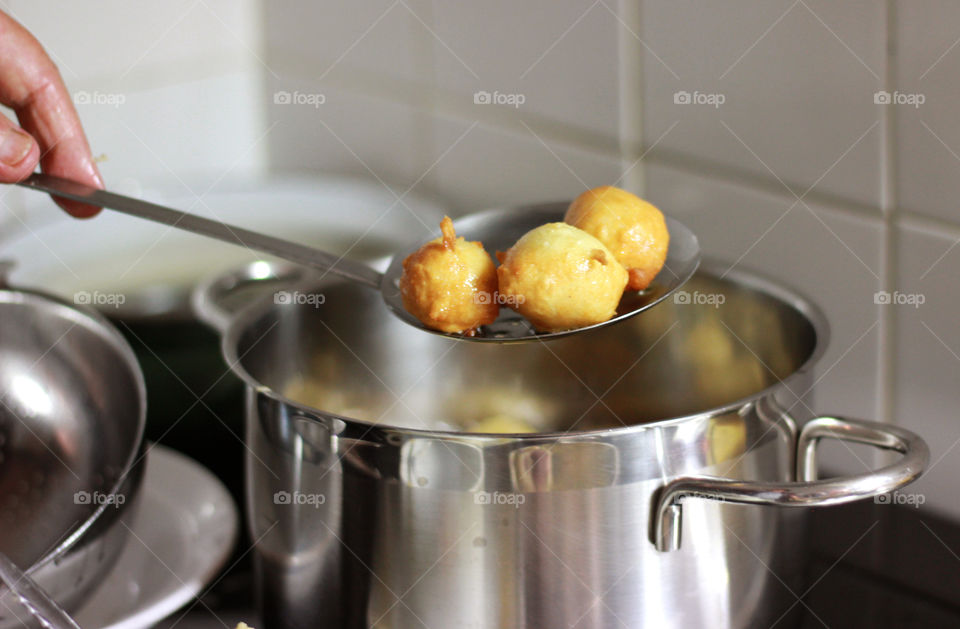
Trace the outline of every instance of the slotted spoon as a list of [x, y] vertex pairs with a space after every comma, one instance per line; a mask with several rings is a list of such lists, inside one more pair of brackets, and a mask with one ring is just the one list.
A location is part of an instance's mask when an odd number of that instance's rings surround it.
[[[474, 336], [442, 333], [427, 327], [404, 309], [399, 288], [403, 259], [423, 243], [418, 244], [395, 256], [386, 272], [381, 273], [368, 266], [316, 249], [134, 198], [94, 188], [78, 182], [36, 172], [18, 185], [64, 198], [114, 210], [272, 255], [324, 272], [329, 272], [380, 291], [383, 300], [394, 314], [410, 325], [425, 331], [475, 342], [516, 342], [556, 338], [612, 324], [642, 312], [665, 298], [682, 286], [692, 275], [699, 264], [700, 252], [698, 241], [693, 232], [677, 220], [666, 217], [670, 246], [664, 267], [647, 289], [639, 292], [628, 291], [621, 301], [615, 318], [587, 327], [556, 332], [537, 332], [519, 313], [503, 308], [496, 322], [480, 328]], [[562, 221], [567, 203], [554, 203], [511, 209], [485, 211], [456, 221], [457, 234], [469, 240], [480, 240], [489, 251], [506, 250], [527, 231], [545, 223]]]

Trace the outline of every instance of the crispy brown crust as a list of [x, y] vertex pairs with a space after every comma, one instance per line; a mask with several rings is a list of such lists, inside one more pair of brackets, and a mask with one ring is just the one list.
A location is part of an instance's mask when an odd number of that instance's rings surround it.
[[468, 242], [456, 236], [451, 219], [445, 216], [441, 224], [442, 237], [426, 243], [405, 259], [399, 285], [404, 307], [427, 327], [449, 333], [462, 333], [468, 336], [473, 335], [478, 327], [492, 322], [497, 318], [499, 307], [495, 299], [497, 291], [497, 278], [494, 264], [478, 242]]
[[444, 216], [440, 224], [441, 228], [443, 243], [444, 247], [451, 250], [454, 248], [456, 241], [456, 233], [452, 221], [448, 216]]

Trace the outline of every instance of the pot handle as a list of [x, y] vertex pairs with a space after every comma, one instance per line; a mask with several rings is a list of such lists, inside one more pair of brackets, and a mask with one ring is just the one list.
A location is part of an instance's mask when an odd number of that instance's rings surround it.
[[[891, 492], [912, 482], [920, 477], [929, 461], [929, 450], [925, 442], [913, 432], [888, 424], [844, 418], [821, 417], [810, 421], [803, 427], [797, 440], [797, 482], [779, 483], [744, 481], [704, 476], [681, 477], [669, 482], [655, 492], [652, 505], [650, 534], [652, 542], [660, 552], [678, 550], [681, 542], [682, 516], [682, 501], [686, 498], [699, 498], [731, 503], [773, 505], [787, 507], [812, 507], [837, 505]], [[816, 448], [821, 439], [830, 438], [869, 445], [903, 454], [897, 462], [866, 474], [816, 481]]]
[[282, 287], [294, 285], [312, 276], [315, 272], [305, 267], [289, 263], [258, 261], [226, 273], [219, 274], [200, 283], [194, 290], [191, 297], [192, 308], [199, 319], [221, 333], [225, 332], [239, 311], [251, 303], [250, 291], [256, 288], [253, 300], [271, 290], [275, 291]]

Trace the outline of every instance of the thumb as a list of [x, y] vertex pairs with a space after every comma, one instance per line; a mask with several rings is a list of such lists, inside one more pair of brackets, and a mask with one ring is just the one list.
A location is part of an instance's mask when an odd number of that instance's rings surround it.
[[40, 154], [40, 149], [34, 138], [4, 116], [0, 115], [0, 183], [12, 183], [20, 181], [29, 175], [35, 168], [38, 162]]

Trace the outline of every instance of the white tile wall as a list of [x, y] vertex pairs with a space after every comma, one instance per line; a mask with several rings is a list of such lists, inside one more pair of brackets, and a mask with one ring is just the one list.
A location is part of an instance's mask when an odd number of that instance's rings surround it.
[[[232, 73], [121, 93], [124, 99], [121, 105], [78, 104], [77, 108], [85, 127], [94, 154], [105, 158], [99, 166], [107, 182], [160, 175], [177, 180], [199, 173], [207, 176], [212, 184], [222, 176], [252, 172], [262, 165], [269, 125], [258, 113], [264, 101], [260, 78], [254, 73], [239, 71]], [[234, 103], [246, 103], [238, 108]]]
[[[95, 150], [109, 156], [103, 167], [109, 181], [123, 182], [150, 173], [176, 180], [194, 172], [212, 180], [225, 171], [328, 171], [379, 177], [400, 193], [414, 183], [416, 192], [440, 195], [452, 212], [572, 196], [586, 187], [619, 180], [627, 163], [649, 150], [624, 181], [675, 214], [696, 228], [708, 255], [762, 271], [808, 294], [825, 309], [834, 333], [817, 388], [816, 410], [895, 420], [926, 435], [939, 457], [954, 443], [955, 353], [960, 354], [955, 327], [960, 246], [953, 249], [923, 279], [919, 278], [960, 234], [956, 200], [960, 195], [960, 126], [954, 113], [960, 97], [960, 8], [946, 0], [917, 3], [900, 0], [732, 2], [642, 0], [640, 4], [604, 2], [449, 3], [432, 0], [296, 3], [273, 0], [182, 0], [148, 6], [111, 0], [69, 5], [42, 0], [7, 0], [9, 5], [64, 65], [64, 76], [73, 90], [120, 92], [127, 97], [121, 108], [81, 107]], [[959, 445], [937, 463], [922, 488], [932, 506], [960, 516], [952, 478], [960, 474]], [[881, 309], [872, 302], [876, 290], [920, 291], [929, 298], [921, 309]], [[321, 108], [273, 103], [280, 90], [325, 95]], [[875, 105], [879, 90], [925, 96], [921, 107]], [[523, 95], [520, 107], [474, 104], [475, 92]], [[673, 102], [678, 91], [724, 95], [720, 107]], [[863, 469], [842, 450], [831, 453], [831, 462], [848, 472]], [[793, 190], [810, 206], [796, 205]]]
[[[779, 178], [794, 186], [799, 194], [814, 185], [818, 191], [877, 206], [879, 198], [879, 132], [873, 96], [880, 88], [884, 69], [883, 3], [878, 1], [837, 3], [816, 1], [736, 2], [706, 3], [693, 0], [645, 0], [642, 5], [643, 37], [649, 49], [644, 61], [644, 131], [648, 143], [662, 137], [657, 148], [709, 161], [765, 178]], [[719, 107], [708, 104], [675, 104], [674, 95], [680, 91], [708, 96], [719, 93], [725, 100]]]
[[56, 2], [51, 0], [6, 0], [4, 9], [33, 33], [57, 63], [65, 80], [69, 82], [86, 79], [97, 79], [115, 85], [125, 85], [148, 72], [147, 83], [154, 85], [165, 80], [176, 81], [181, 77], [216, 71], [224, 59], [229, 59], [237, 66], [254, 66], [259, 39], [257, 0], [171, 0], [160, 3], [132, 3], [121, 0], [92, 0], [81, 3]]
[[960, 362], [960, 328], [957, 324], [958, 307], [957, 280], [960, 263], [960, 229], [947, 233], [909, 224], [902, 229], [899, 288], [905, 299], [919, 295], [925, 301], [917, 306], [907, 304], [895, 306], [898, 320], [897, 379], [900, 386], [895, 415], [900, 423], [924, 436], [932, 451], [931, 465], [926, 476], [908, 491], [924, 493], [930, 505], [956, 518], [960, 517], [960, 498], [957, 494], [957, 477], [960, 470]]
[[960, 211], [957, 200], [960, 196], [960, 127], [957, 123], [957, 103], [960, 98], [960, 48], [956, 47], [960, 17], [960, 4], [946, 1], [920, 3], [896, 2], [898, 18], [896, 33], [898, 55], [896, 65], [897, 89], [906, 96], [921, 95], [925, 101], [918, 106], [903, 105], [897, 107], [897, 141], [900, 147], [898, 181], [902, 208], [955, 221], [960, 220]]
[[[74, 98], [94, 154], [104, 159], [99, 166], [109, 186], [135, 190], [139, 181], [165, 179], [175, 186], [198, 174], [212, 184], [222, 176], [251, 174], [263, 171], [266, 154], [264, 104], [257, 0], [188, 0], [136, 5], [115, 0], [96, 0], [84, 3], [11, 0], [2, 7], [34, 33], [57, 64]], [[22, 205], [11, 196], [7, 204], [15, 210]], [[11, 230], [21, 226], [13, 220]]]
[[294, 3], [277, 0], [263, 0], [261, 4], [266, 51], [265, 60], [278, 79], [288, 70], [277, 59], [294, 59], [309, 78], [319, 80], [358, 73], [374, 76], [398, 77], [415, 82], [430, 80], [429, 72], [424, 72], [423, 54], [429, 34], [419, 15], [424, 14], [429, 22], [429, 1], [395, 2], [391, 0], [377, 0], [359, 3], [348, 0]]
[[521, 110], [537, 113], [612, 138], [617, 137], [619, 116], [618, 36], [624, 28], [610, 8], [617, 5], [582, 1], [559, 3], [547, 0], [518, 3], [506, 0], [472, 3], [434, 2], [435, 36], [431, 38], [434, 51], [437, 85], [460, 95], [468, 105], [473, 103], [474, 94], [480, 90], [508, 95], [519, 94], [525, 99]]
[[[423, 148], [417, 150], [423, 140], [416, 134], [426, 123], [428, 115], [406, 104], [336, 88], [322, 82], [287, 79], [278, 80], [269, 77], [267, 84], [270, 95], [266, 107], [267, 124], [271, 130], [267, 139], [269, 150], [269, 165], [272, 170], [289, 172], [320, 171], [357, 175], [380, 180], [401, 194], [423, 174]], [[302, 96], [300, 101], [287, 104], [274, 102], [273, 94], [285, 93], [291, 94], [291, 101]]]
[[431, 164], [435, 164], [424, 179], [428, 188], [451, 200], [451, 207], [458, 212], [494, 207], [506, 207], [527, 203], [571, 199], [585, 190], [618, 179], [622, 172], [620, 160], [613, 156], [604, 156], [570, 147], [530, 130], [513, 131], [495, 128], [473, 120], [437, 118], [436, 137]]
[[[267, 116], [280, 121], [270, 138], [271, 168], [375, 174], [381, 178], [447, 199], [452, 212], [525, 201], [569, 197], [592, 185], [620, 178], [617, 132], [619, 126], [617, 36], [622, 27], [613, 12], [597, 3], [568, 3], [455, 5], [439, 2], [407, 2], [366, 5], [359, 12], [352, 3], [315, 5], [306, 14], [273, 10], [281, 4], [267, 1], [265, 53], [269, 89], [301, 90], [327, 94], [327, 103], [319, 109], [270, 107]], [[519, 102], [519, 106], [476, 103], [474, 96], [481, 91]], [[338, 23], [332, 41], [316, 41], [317, 24]]]

